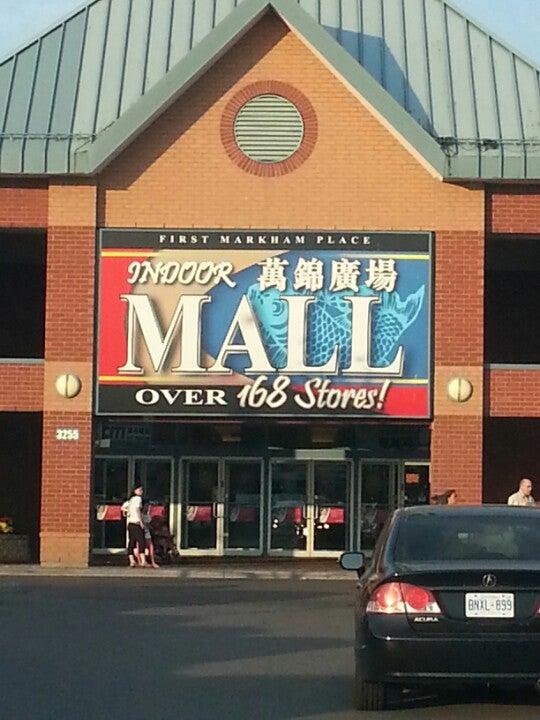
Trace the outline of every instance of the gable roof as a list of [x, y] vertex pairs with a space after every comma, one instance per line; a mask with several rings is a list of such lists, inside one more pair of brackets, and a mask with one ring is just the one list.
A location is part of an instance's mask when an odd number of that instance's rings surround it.
[[0, 64], [0, 174], [93, 174], [109, 162], [173, 102], [256, 23], [271, 7], [382, 121], [392, 128], [407, 146], [441, 176], [448, 179], [540, 179], [540, 70], [532, 64], [443, 0], [221, 0], [92, 0], [33, 42]]

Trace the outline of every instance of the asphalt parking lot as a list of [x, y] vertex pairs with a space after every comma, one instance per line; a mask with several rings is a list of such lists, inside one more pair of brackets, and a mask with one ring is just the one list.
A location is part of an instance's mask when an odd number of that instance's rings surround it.
[[[255, 718], [289, 720], [294, 718], [347, 720], [360, 717], [351, 707], [350, 679], [353, 665], [352, 632], [353, 581], [192, 580], [160, 577], [93, 578], [1, 577], [0, 582], [0, 616], [1, 638], [0, 709], [8, 720], [54, 720], [111, 718], [117, 720], [221, 719], [248, 720]], [[490, 720], [530, 720], [540, 717], [540, 696], [533, 693], [503, 695], [485, 691], [427, 697], [409, 696], [397, 698], [394, 709], [384, 713], [364, 713], [365, 720], [377, 718], [447, 720], [486, 718]]]

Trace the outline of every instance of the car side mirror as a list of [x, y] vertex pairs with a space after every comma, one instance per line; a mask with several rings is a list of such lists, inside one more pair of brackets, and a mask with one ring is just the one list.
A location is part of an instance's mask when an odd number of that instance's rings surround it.
[[340, 557], [340, 565], [344, 570], [351, 571], [356, 571], [359, 573], [364, 570], [365, 562], [364, 554], [360, 552], [344, 552]]

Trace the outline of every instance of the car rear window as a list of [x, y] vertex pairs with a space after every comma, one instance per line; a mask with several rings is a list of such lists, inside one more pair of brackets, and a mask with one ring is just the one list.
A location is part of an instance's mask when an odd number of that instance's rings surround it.
[[528, 513], [522, 517], [497, 515], [457, 515], [436, 513], [423, 515], [413, 515], [402, 517], [399, 526], [394, 552], [394, 557], [397, 562], [420, 561], [458, 561], [509, 560], [540, 561], [540, 511], [537, 518]]

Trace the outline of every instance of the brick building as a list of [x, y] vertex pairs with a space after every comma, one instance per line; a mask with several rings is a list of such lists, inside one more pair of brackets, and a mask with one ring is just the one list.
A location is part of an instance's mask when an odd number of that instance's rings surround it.
[[94, 0], [0, 64], [0, 223], [3, 331], [0, 352], [0, 514], [13, 518], [15, 532], [30, 537], [32, 558], [48, 564], [81, 565], [101, 555], [122, 552], [126, 535], [118, 507], [136, 483], [144, 484], [155, 515], [164, 515], [184, 555], [331, 556], [348, 547], [370, 548], [388, 509], [454, 487], [461, 502], [503, 502], [523, 474], [538, 480], [540, 413], [540, 107], [538, 69], [444, 1], [344, 0], [193, 0]]

